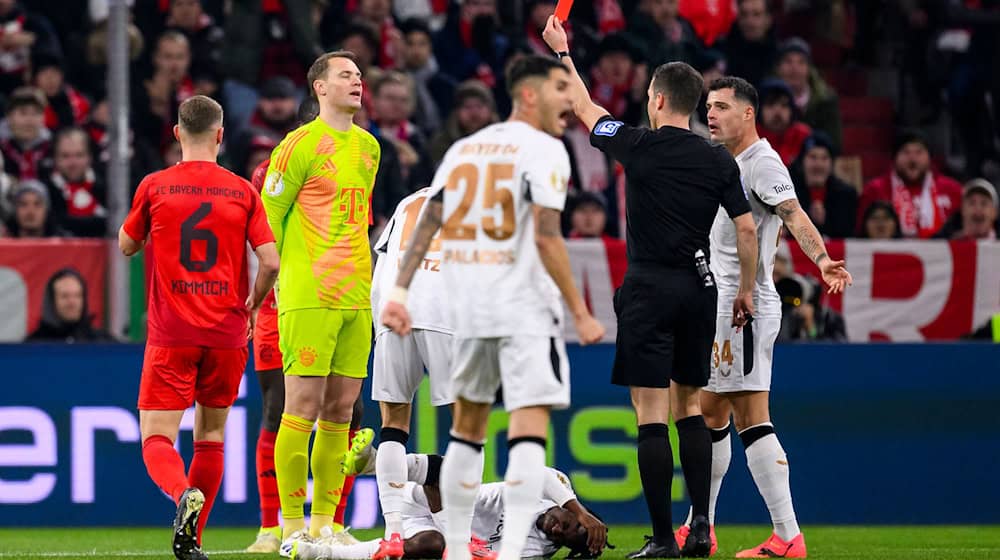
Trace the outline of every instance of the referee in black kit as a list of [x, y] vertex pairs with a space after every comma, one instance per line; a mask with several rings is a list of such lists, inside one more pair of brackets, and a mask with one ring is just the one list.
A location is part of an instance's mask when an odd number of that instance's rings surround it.
[[[591, 144], [621, 161], [626, 173], [627, 243], [628, 267], [624, 283], [614, 298], [618, 321], [617, 344], [612, 383], [628, 386], [638, 422], [638, 464], [654, 536], [628, 558], [708, 557], [711, 550], [710, 529], [707, 517], [711, 478], [711, 435], [700, 410], [699, 391], [708, 384], [710, 359], [716, 326], [717, 289], [708, 265], [710, 229], [721, 205], [735, 223], [741, 274], [740, 291], [732, 305], [734, 321], [740, 327], [750, 319], [757, 254], [756, 229], [736, 162], [723, 146], [715, 146], [689, 131], [689, 120], [701, 98], [703, 79], [690, 65], [674, 62], [657, 67], [649, 86], [647, 110], [652, 129], [631, 127], [613, 119], [607, 111], [593, 103], [569, 56], [567, 37], [559, 21], [550, 16], [542, 37], [571, 72], [570, 88], [574, 112], [591, 131]], [[671, 410], [679, 433], [680, 456], [693, 514], [690, 532], [680, 551], [672, 531], [670, 492], [674, 470], [667, 425]]]

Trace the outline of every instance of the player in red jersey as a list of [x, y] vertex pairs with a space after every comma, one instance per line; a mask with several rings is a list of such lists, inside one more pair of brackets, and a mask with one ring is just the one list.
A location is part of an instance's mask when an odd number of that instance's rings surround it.
[[[262, 396], [262, 420], [256, 447], [256, 469], [261, 515], [261, 525], [255, 540], [245, 551], [253, 553], [275, 553], [279, 551], [282, 533], [278, 519], [280, 506], [274, 462], [274, 444], [284, 405], [283, 357], [279, 345], [277, 306], [273, 290], [266, 297], [258, 315], [253, 337], [254, 368], [257, 374]], [[352, 490], [355, 476], [347, 476], [341, 492], [342, 498], [334, 518], [334, 530], [343, 531], [347, 501]], [[300, 125], [313, 120], [318, 116], [319, 106], [315, 99], [308, 97], [299, 105], [298, 120]], [[270, 162], [268, 158], [256, 167], [251, 177], [251, 183], [258, 192], [262, 191]], [[362, 401], [360, 397], [355, 405], [349, 436], [352, 440], [359, 429], [363, 412]]]
[[[201, 550], [201, 536], [223, 475], [223, 437], [227, 415], [235, 399], [248, 356], [247, 341], [253, 333], [256, 313], [273, 286], [278, 273], [278, 255], [259, 194], [248, 182], [215, 164], [223, 135], [221, 106], [206, 96], [194, 96], [181, 104], [174, 132], [182, 147], [181, 163], [146, 177], [138, 187], [131, 210], [119, 232], [119, 248], [129, 257], [147, 245], [149, 302], [148, 331], [138, 403], [144, 462], [151, 479], [178, 504], [174, 522], [173, 553], [179, 560], [199, 560], [207, 558]], [[194, 454], [188, 473], [174, 446], [183, 412], [195, 402]], [[254, 248], [260, 263], [252, 294], [248, 294], [246, 242]]]

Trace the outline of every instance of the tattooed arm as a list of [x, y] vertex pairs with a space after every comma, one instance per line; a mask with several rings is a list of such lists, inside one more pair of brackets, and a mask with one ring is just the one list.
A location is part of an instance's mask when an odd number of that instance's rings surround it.
[[830, 293], [836, 293], [841, 291], [852, 283], [852, 277], [845, 267], [845, 261], [834, 261], [829, 257], [822, 237], [806, 213], [800, 206], [797, 200], [793, 198], [780, 203], [776, 208], [776, 213], [782, 220], [785, 226], [798, 242], [804, 253], [815, 263], [822, 273], [823, 279], [828, 285]]
[[561, 231], [561, 212], [534, 204], [535, 241], [541, 260], [546, 270], [556, 284], [572, 314], [582, 345], [598, 342], [603, 338], [604, 329], [591, 315], [574, 282], [568, 252]]
[[426, 204], [401, 263], [395, 286], [388, 296], [381, 318], [382, 323], [399, 335], [404, 336], [410, 332], [411, 326], [411, 319], [406, 308], [407, 290], [415, 274], [429, 249], [432, 240], [442, 223], [442, 200], [431, 198]]

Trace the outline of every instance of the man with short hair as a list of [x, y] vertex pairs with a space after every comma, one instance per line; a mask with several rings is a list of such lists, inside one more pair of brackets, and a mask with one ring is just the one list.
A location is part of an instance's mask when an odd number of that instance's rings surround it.
[[76, 237], [104, 237], [107, 227], [107, 211], [105, 205], [107, 192], [104, 180], [96, 174], [92, 166], [90, 138], [82, 128], [70, 127], [60, 131], [53, 142], [53, 165], [51, 171], [43, 173], [43, 179], [53, 197], [53, 210], [60, 223]]
[[760, 84], [763, 79], [773, 71], [777, 54], [777, 40], [775, 36], [770, 0], [738, 0], [737, 5], [737, 21], [718, 48], [724, 52], [728, 63], [729, 72], [733, 75], [741, 76], [754, 85]]
[[[842, 261], [834, 261], [828, 255], [822, 237], [799, 205], [791, 179], [778, 154], [756, 133], [757, 91], [742, 78], [728, 77], [717, 80], [710, 86], [708, 120], [712, 140], [724, 146], [736, 158], [743, 186], [748, 192], [761, 258], [752, 275], [755, 316], [744, 325], [738, 325], [724, 307], [719, 308], [711, 359], [711, 378], [701, 397], [701, 408], [712, 433], [711, 489], [709, 523], [714, 524], [716, 499], [730, 460], [729, 424], [731, 415], [745, 447], [749, 469], [770, 512], [774, 526], [774, 534], [760, 546], [737, 553], [737, 558], [806, 557], [806, 547], [795, 518], [789, 489], [787, 459], [770, 421], [768, 404], [773, 346], [781, 324], [781, 301], [774, 286], [772, 270], [782, 227], [786, 228], [799, 243], [804, 253], [818, 266], [831, 293], [843, 291], [852, 281]], [[737, 258], [737, 233], [720, 209], [711, 229], [711, 265], [721, 296], [729, 297], [742, 291], [740, 284], [746, 277]], [[678, 541], [687, 534], [688, 526], [678, 530]], [[716, 547], [713, 529], [712, 550]]]
[[775, 72], [779, 78], [790, 86], [793, 96], [793, 100], [802, 117], [802, 121], [815, 130], [820, 130], [829, 135], [835, 146], [839, 149], [842, 141], [842, 124], [837, 94], [823, 79], [813, 64], [811, 58], [811, 49], [807, 42], [800, 38], [794, 37], [783, 42], [779, 48]]
[[[571, 92], [574, 112], [591, 131], [591, 143], [621, 162], [629, 182], [626, 188], [628, 271], [614, 301], [619, 324], [612, 383], [628, 387], [638, 421], [638, 465], [654, 533], [640, 550], [629, 554], [629, 558], [666, 558], [684, 556], [707, 556], [710, 549], [708, 511], [712, 441], [700, 409], [699, 392], [708, 383], [717, 299], [716, 285], [709, 270], [709, 230], [721, 204], [737, 226], [741, 288], [732, 300], [733, 321], [741, 325], [753, 310], [751, 294], [757, 251], [755, 228], [736, 164], [725, 151], [691, 132], [689, 123], [703, 92], [703, 78], [690, 66], [679, 61], [658, 66], [647, 89], [647, 113], [652, 129], [627, 126], [592, 101], [569, 56], [567, 38], [560, 22], [552, 16], [544, 33], [545, 40], [571, 70]], [[695, 515], [692, 531], [680, 551], [673, 537], [670, 503], [673, 463], [667, 424], [671, 412], [678, 430], [681, 463]]]
[[402, 176], [407, 185], [408, 192], [414, 192], [428, 185], [433, 175], [433, 170], [427, 150], [427, 138], [410, 120], [414, 110], [414, 85], [407, 75], [394, 71], [387, 71], [371, 84], [372, 96], [373, 121], [369, 129], [374, 135], [393, 142], [400, 156]]
[[44, 94], [36, 88], [24, 86], [17, 89], [6, 100], [6, 118], [0, 125], [0, 152], [2, 152], [5, 172], [17, 179], [38, 179], [40, 169], [49, 163], [51, 152], [51, 132], [44, 126], [44, 113], [47, 103]]
[[[508, 434], [509, 455], [504, 488], [504, 532], [499, 552], [499, 560], [520, 560], [542, 486], [550, 410], [569, 406], [569, 368], [562, 336], [562, 307], [556, 294], [561, 294], [573, 316], [581, 344], [598, 342], [605, 330], [591, 315], [575, 284], [560, 226], [570, 171], [568, 156], [560, 139], [567, 123], [560, 115], [570, 109], [566, 68], [551, 58], [527, 56], [509, 66], [507, 82], [513, 102], [512, 117], [457, 142], [447, 153], [431, 185], [435, 195], [427, 202], [381, 316], [382, 322], [400, 336], [410, 333], [412, 321], [407, 308], [408, 289], [440, 227], [446, 290], [456, 311], [451, 388], [455, 401], [451, 438], [442, 467], [442, 493], [449, 560], [466, 560], [489, 553], [470, 547], [471, 520], [482, 477], [484, 443], [487, 421], [497, 391], [502, 385], [504, 406], [511, 413]], [[575, 512], [591, 533], [590, 549], [597, 551], [607, 540], [602, 524], [584, 511]], [[400, 534], [395, 534], [383, 546], [384, 557], [399, 558], [404, 552]]]
[[[371, 134], [351, 122], [362, 103], [362, 73], [350, 51], [332, 51], [317, 58], [306, 74], [311, 94], [319, 103], [319, 117], [292, 131], [273, 152], [264, 187], [264, 206], [281, 256], [282, 268], [277, 292], [279, 341], [283, 360], [285, 394], [284, 409], [275, 442], [274, 456], [283, 520], [283, 539], [321, 537], [323, 527], [332, 527], [345, 479], [339, 466], [349, 448], [349, 431], [355, 403], [366, 375], [371, 343], [371, 255], [369, 247], [370, 200], [380, 160], [380, 146]], [[310, 527], [306, 529], [303, 510], [310, 466], [314, 483]], [[310, 457], [309, 440], [318, 419], [318, 428]]]
[[419, 19], [413, 18], [404, 21], [399, 28], [403, 35], [402, 69], [414, 81], [415, 99], [414, 122], [428, 136], [442, 125], [443, 117], [441, 113], [442, 108], [450, 107], [457, 83], [455, 79], [441, 71], [433, 54], [432, 35], [428, 24]]
[[996, 240], [1000, 234], [1000, 221], [998, 221], [998, 194], [992, 183], [982, 178], [977, 178], [969, 181], [964, 185], [961, 209], [934, 237], [949, 239]]
[[784, 165], [789, 166], [799, 157], [804, 142], [812, 132], [811, 128], [798, 120], [798, 111], [794, 103], [791, 89], [779, 79], [767, 79], [759, 86], [759, 96], [761, 104], [757, 127], [759, 136], [767, 140], [779, 155]]
[[9, 236], [15, 238], [61, 237], [65, 235], [65, 231], [59, 227], [52, 213], [50, 195], [44, 184], [36, 180], [21, 181], [13, 190], [14, 214], [7, 226]]
[[[247, 340], [252, 336], [256, 314], [278, 275], [278, 257], [258, 192], [246, 181], [215, 164], [223, 137], [221, 105], [206, 96], [194, 96], [181, 104], [174, 132], [182, 147], [182, 162], [146, 177], [138, 187], [129, 213], [117, 236], [121, 251], [128, 257], [147, 247], [149, 268], [149, 328], [139, 392], [140, 427], [143, 459], [150, 478], [178, 504], [173, 527], [173, 554], [180, 560], [204, 560], [200, 539], [219, 488], [224, 469], [223, 441], [227, 416], [237, 394], [248, 357]], [[194, 455], [186, 475], [184, 463], [174, 446], [184, 411], [195, 402]], [[258, 257], [259, 267], [252, 293], [248, 293], [246, 245], [248, 241]]]

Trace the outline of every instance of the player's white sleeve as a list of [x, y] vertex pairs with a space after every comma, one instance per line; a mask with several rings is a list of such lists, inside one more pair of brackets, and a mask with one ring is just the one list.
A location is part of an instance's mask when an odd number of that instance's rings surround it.
[[572, 488], [567, 475], [553, 468], [545, 468], [545, 479], [543, 484], [542, 499], [551, 501], [556, 503], [560, 506], [564, 506], [568, 502], [577, 498]]
[[384, 227], [374, 245], [374, 251], [380, 255], [386, 254], [390, 238], [396, 225], [397, 220], [398, 206], [396, 211]]
[[762, 202], [771, 207], [775, 207], [784, 201], [797, 198], [794, 186], [787, 169], [777, 157], [765, 157], [756, 162], [748, 186]]
[[534, 204], [557, 210], [562, 211], [565, 205], [567, 187], [571, 172], [568, 154], [562, 144], [557, 141], [533, 146], [523, 161], [521, 183], [527, 186], [530, 201]]

